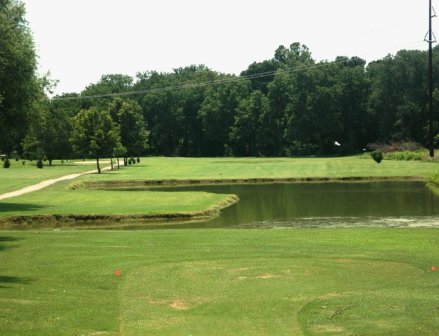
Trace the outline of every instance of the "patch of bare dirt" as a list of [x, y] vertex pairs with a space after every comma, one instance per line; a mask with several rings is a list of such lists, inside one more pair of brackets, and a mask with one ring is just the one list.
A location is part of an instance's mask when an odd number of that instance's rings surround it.
[[190, 308], [189, 304], [188, 303], [181, 300], [175, 300], [168, 306], [176, 310], [189, 310]]

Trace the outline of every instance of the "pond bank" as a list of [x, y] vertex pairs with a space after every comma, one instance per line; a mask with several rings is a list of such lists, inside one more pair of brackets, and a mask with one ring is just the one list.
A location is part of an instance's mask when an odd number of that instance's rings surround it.
[[405, 176], [391, 177], [369, 176], [365, 177], [361, 176], [355, 176], [351, 177], [319, 177], [289, 178], [251, 178], [229, 179], [169, 179], [147, 180], [124, 180], [92, 181], [83, 181], [72, 183], [69, 187], [70, 190], [83, 189], [96, 189], [136, 187], [143, 186], [149, 187], [162, 186], [170, 186], [211, 185], [251, 184], [291, 183], [314, 183], [337, 182], [362, 182], [385, 181], [414, 181], [423, 182], [427, 179], [416, 176]]

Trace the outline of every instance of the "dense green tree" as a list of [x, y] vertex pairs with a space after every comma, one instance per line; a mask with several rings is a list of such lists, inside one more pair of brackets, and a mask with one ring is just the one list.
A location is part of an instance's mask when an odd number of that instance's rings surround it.
[[74, 150], [77, 154], [86, 157], [88, 156], [96, 159], [98, 173], [101, 173], [101, 170], [99, 160], [103, 157], [113, 157], [116, 151], [122, 147], [120, 139], [119, 127], [117, 125], [112, 119], [108, 111], [101, 111], [94, 107], [87, 110], [81, 110], [78, 115], [72, 119], [73, 129], [71, 140]]
[[14, 0], [2, 0], [0, 3], [0, 153], [5, 153], [9, 155], [14, 149], [18, 149], [20, 143], [27, 131], [33, 101], [35, 100], [35, 93], [38, 89], [38, 82], [36, 78], [36, 58], [32, 34], [25, 19], [25, 8], [22, 2]]
[[234, 122], [235, 111], [241, 100], [249, 94], [250, 86], [249, 81], [232, 81], [213, 86], [206, 90], [206, 95], [200, 109], [199, 114], [203, 123], [203, 129], [205, 137], [205, 155], [221, 156], [228, 154], [228, 150], [230, 146], [228, 142], [230, 129]]
[[45, 90], [51, 91], [55, 84], [46, 76], [40, 79], [40, 89], [32, 105], [32, 113], [30, 116], [30, 125], [26, 136], [22, 142], [22, 145], [25, 156], [34, 159], [47, 159], [51, 165], [54, 158], [63, 159], [71, 158], [72, 150], [69, 140], [72, 127], [71, 124], [71, 117], [65, 109], [57, 108], [54, 105], [47, 97]]
[[[288, 47], [281, 46], [276, 50], [272, 59], [253, 63], [239, 77], [215, 72], [202, 65], [179, 68], [170, 73], [146, 72], [137, 74], [135, 81], [130, 76], [118, 75], [105, 75], [99, 82], [90, 85], [82, 92], [82, 96], [135, 91], [130, 100], [107, 97], [72, 100], [60, 99], [53, 102], [58, 109], [65, 110], [60, 115], [76, 115], [80, 109], [93, 107], [109, 111], [114, 121], [121, 123], [119, 113], [128, 101], [127, 113], [126, 129], [122, 131], [122, 138], [128, 134], [142, 134], [137, 140], [142, 144], [145, 132], [149, 132], [149, 154], [191, 156], [256, 155], [270, 156], [291, 155], [320, 155], [353, 153], [361, 151], [371, 142], [401, 141], [412, 140], [425, 143], [427, 90], [425, 85], [427, 54], [421, 51], [401, 51], [396, 54], [368, 64], [359, 57], [338, 57], [332, 62], [327, 61], [315, 63], [307, 46], [294, 42]], [[135, 156], [127, 144], [134, 141], [123, 139], [123, 145], [113, 152], [118, 155]], [[435, 65], [439, 69], [439, 48], [434, 48]], [[39, 144], [37, 137], [28, 137], [31, 147]], [[439, 70], [435, 71], [434, 78], [437, 91], [439, 86]], [[435, 116], [438, 126], [439, 102]], [[75, 97], [71, 94], [59, 98]], [[143, 116], [143, 127], [139, 116]], [[144, 146], [137, 144], [137, 149]]]
[[230, 146], [234, 155], [243, 156], [257, 156], [264, 152], [266, 144], [266, 139], [262, 131], [265, 126], [265, 118], [269, 111], [269, 102], [267, 97], [259, 90], [251, 93], [249, 97], [242, 100], [236, 110], [235, 120], [230, 133]]
[[251, 84], [252, 90], [258, 90], [265, 94], [269, 93], [268, 92], [268, 85], [273, 79], [277, 69], [280, 67], [280, 63], [273, 59], [269, 60], [266, 60], [262, 62], [255, 62], [250, 65], [245, 71], [241, 72], [241, 76], [245, 76], [250, 80]]
[[426, 144], [426, 135], [425, 128], [427, 124], [427, 89], [426, 85], [427, 81], [427, 56], [425, 52], [419, 51], [410, 51], [402, 50], [394, 56], [389, 56], [379, 61], [369, 64], [367, 70], [372, 84], [369, 102], [370, 113], [375, 121], [374, 138], [380, 141], [393, 140], [401, 141], [404, 140], [411, 140]]

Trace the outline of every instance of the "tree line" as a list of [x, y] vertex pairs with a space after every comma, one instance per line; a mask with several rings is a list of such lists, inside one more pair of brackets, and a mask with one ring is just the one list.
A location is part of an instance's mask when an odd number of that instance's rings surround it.
[[[368, 64], [362, 58], [341, 56], [332, 61], [315, 61], [307, 47], [299, 43], [278, 47], [271, 59], [251, 64], [239, 76], [216, 72], [202, 65], [179, 68], [167, 74], [154, 71], [138, 73], [134, 78], [121, 74], [103, 75], [99, 82], [88, 85], [81, 93], [68, 93], [49, 99], [48, 94], [53, 83], [47, 78], [38, 78], [35, 74], [35, 53], [32, 43], [21, 43], [18, 47], [30, 49], [19, 54], [28, 57], [23, 77], [8, 76], [8, 57], [1, 49], [4, 43], [0, 43], [0, 153], [10, 154], [15, 151], [20, 155], [52, 158], [87, 157], [125, 157], [145, 155], [188, 156], [294, 156], [360, 153], [368, 144], [376, 142], [412, 141], [427, 145], [427, 53], [419, 50], [403, 50]], [[435, 107], [439, 107], [439, 47], [434, 48]], [[23, 41], [32, 42], [29, 28], [22, 22], [16, 26], [21, 32]], [[16, 40], [3, 35], [4, 18], [0, 16], [0, 40], [16, 44]], [[20, 4], [8, 0], [9, 6], [24, 10]], [[435, 130], [439, 119], [435, 112]]]

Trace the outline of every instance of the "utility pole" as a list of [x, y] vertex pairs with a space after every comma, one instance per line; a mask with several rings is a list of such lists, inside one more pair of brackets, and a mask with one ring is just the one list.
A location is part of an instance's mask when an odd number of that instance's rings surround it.
[[435, 157], [434, 156], [434, 140], [433, 131], [434, 133], [433, 124], [433, 64], [432, 60], [433, 54], [432, 49], [433, 49], [432, 45], [436, 42], [432, 28], [432, 18], [437, 16], [432, 5], [432, 0], [429, 0], [429, 23], [428, 40], [426, 40], [429, 45], [429, 67], [428, 71], [429, 91], [428, 107], [429, 111], [428, 143], [429, 147], [429, 153], [431, 158]]

